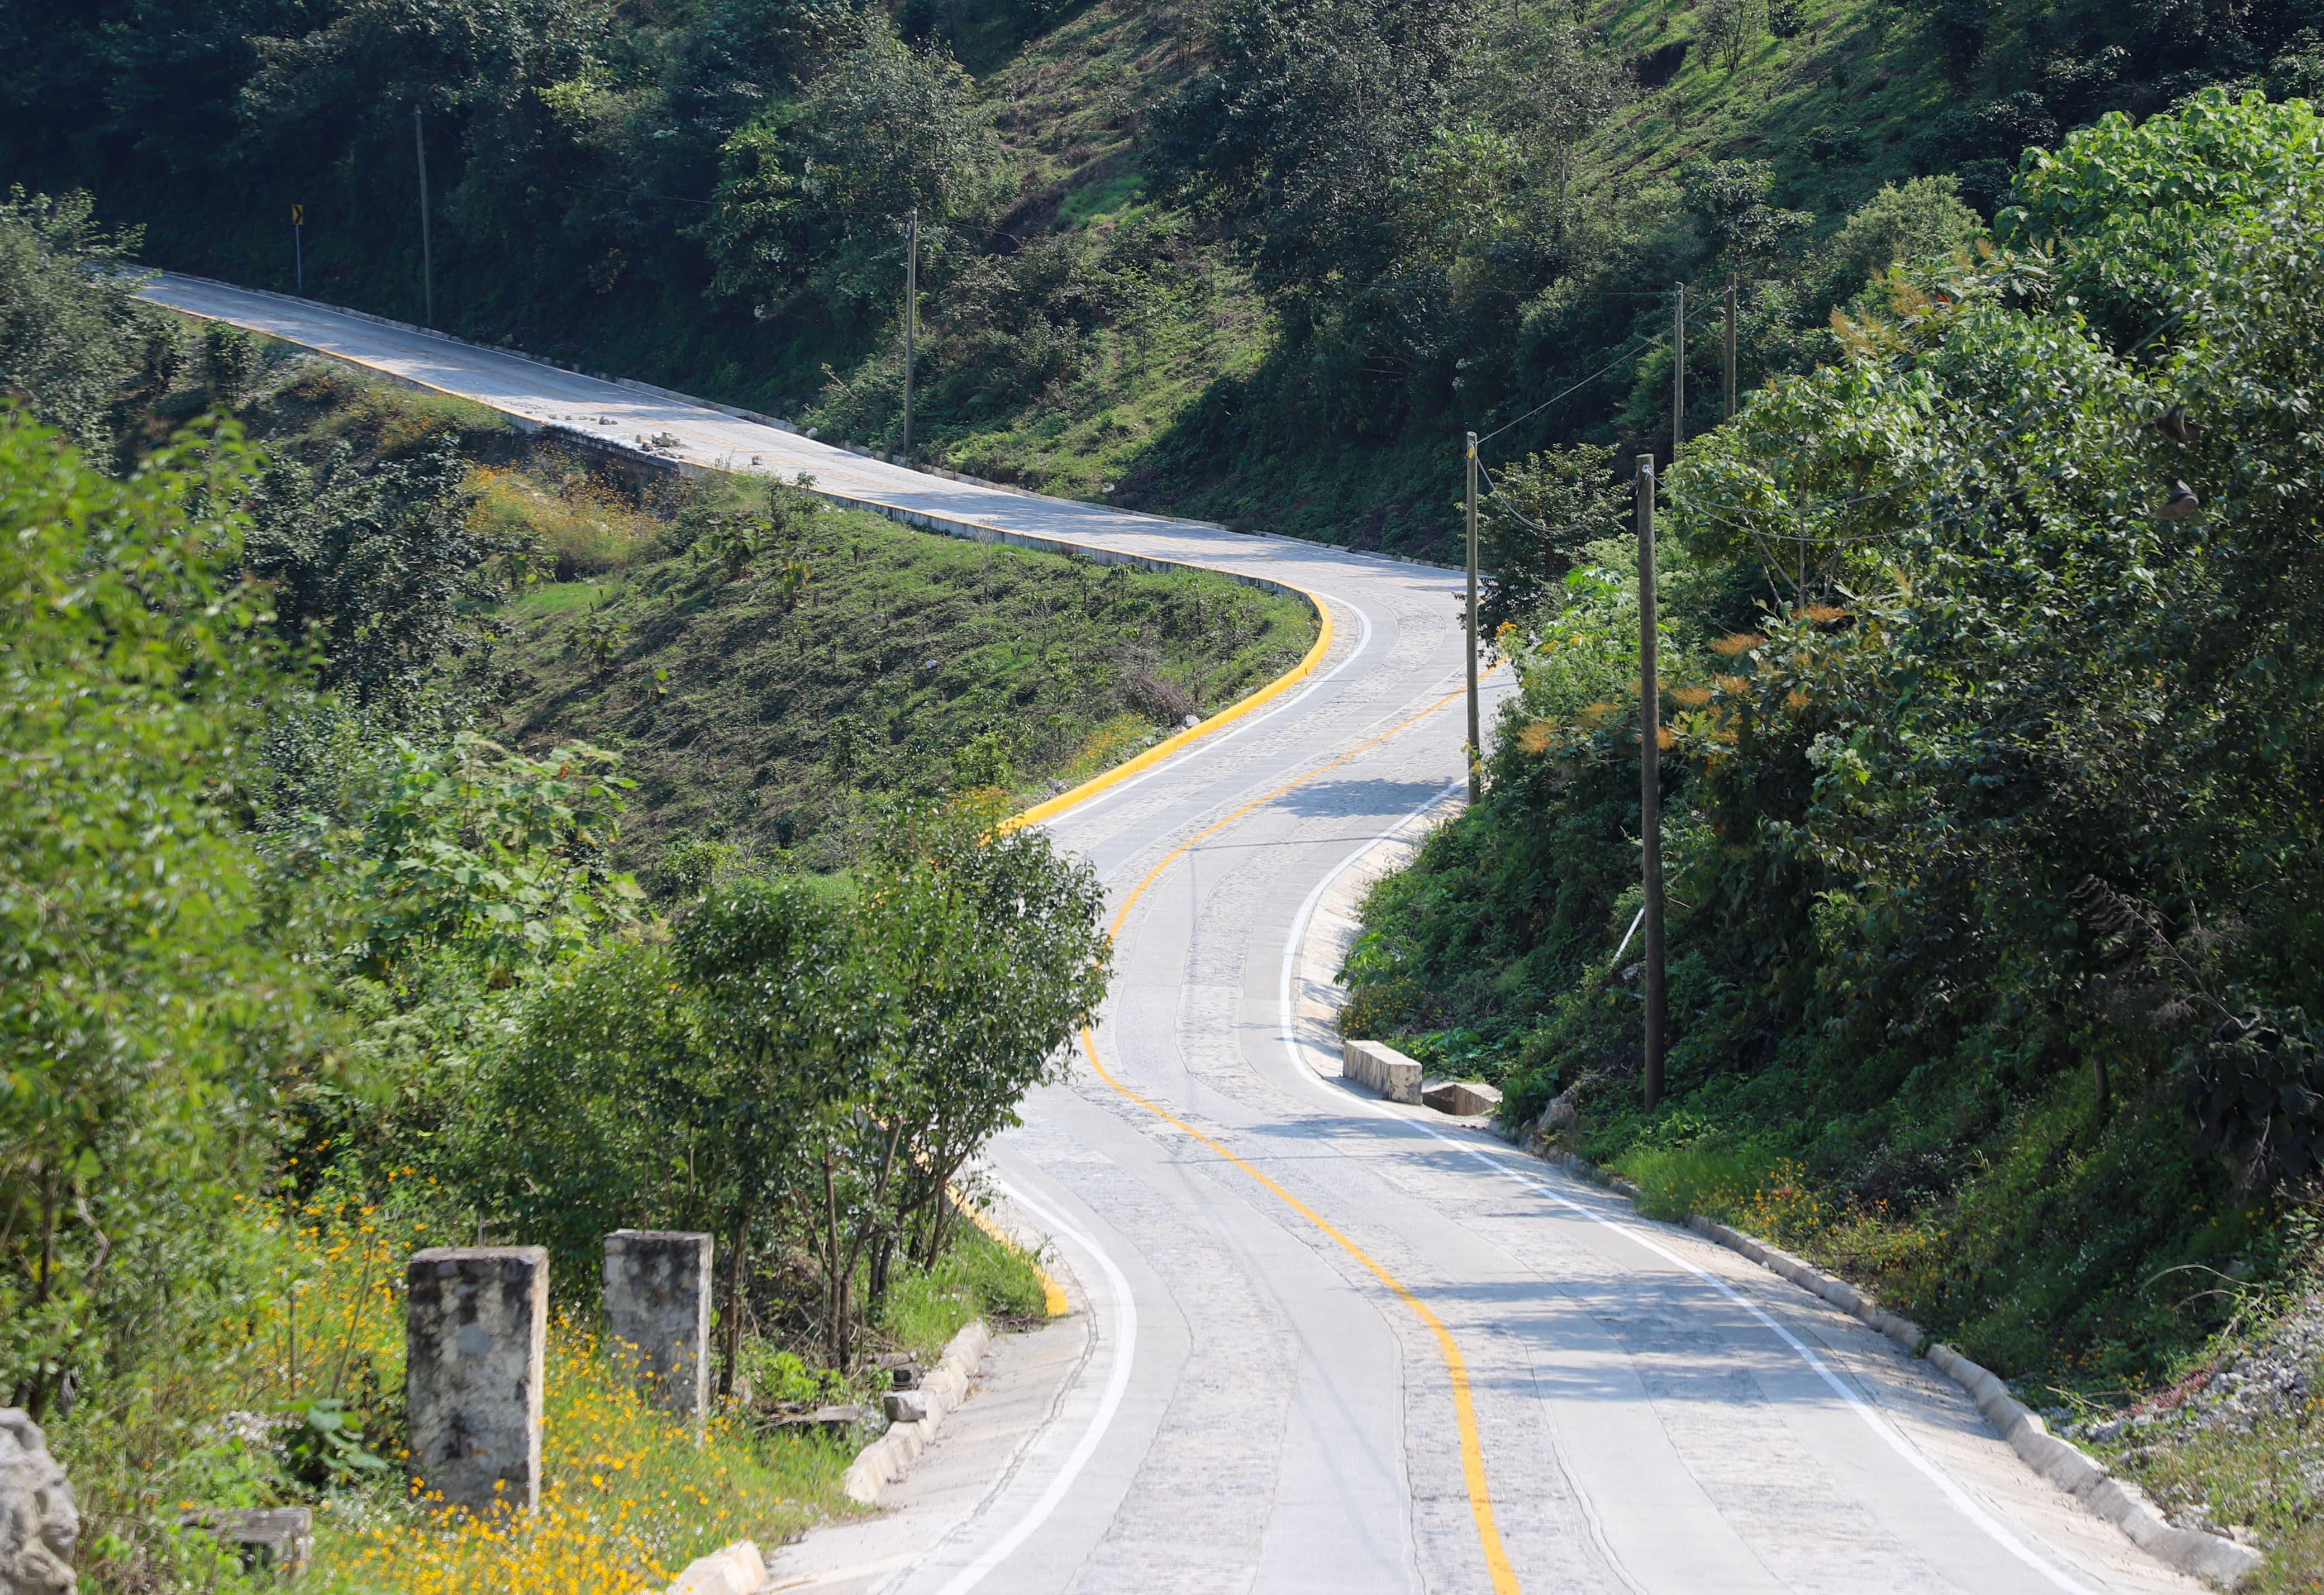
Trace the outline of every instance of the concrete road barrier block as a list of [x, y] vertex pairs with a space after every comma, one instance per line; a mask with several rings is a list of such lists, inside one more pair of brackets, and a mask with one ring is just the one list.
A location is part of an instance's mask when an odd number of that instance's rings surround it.
[[1343, 1044], [1342, 1075], [1374, 1091], [1389, 1101], [1419, 1106], [1423, 1071], [1420, 1064], [1393, 1048], [1373, 1040], [1348, 1040]]
[[699, 1418], [707, 1412], [714, 1238], [705, 1233], [622, 1230], [604, 1239], [604, 1301], [608, 1339], [635, 1353], [641, 1384], [652, 1406]]
[[1498, 1112], [1501, 1101], [1501, 1093], [1495, 1088], [1480, 1083], [1445, 1081], [1425, 1086], [1422, 1093], [1422, 1102], [1434, 1111], [1455, 1116], [1472, 1116]]
[[422, 1489], [470, 1510], [532, 1509], [539, 1498], [549, 1265], [545, 1248], [434, 1248], [412, 1254], [407, 1268], [407, 1419], [411, 1475]]

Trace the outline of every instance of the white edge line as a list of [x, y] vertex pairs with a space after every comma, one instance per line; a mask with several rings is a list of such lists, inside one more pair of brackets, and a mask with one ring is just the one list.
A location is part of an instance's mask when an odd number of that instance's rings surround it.
[[2017, 1560], [2068, 1595], [2097, 1595], [2020, 1541], [1899, 1433], [1803, 1341], [1727, 1282], [1652, 1240], [1633, 1224], [1620, 1222], [1569, 1198], [1465, 1141], [1331, 1083], [1302, 1059], [1291, 993], [1307, 922], [1328, 886], [1380, 843], [1392, 837], [1443, 799], [1442, 793], [1351, 853], [1316, 885], [1295, 917], [1283, 963], [1280, 988], [1280, 1034], [1294, 1072], [1344, 1106], [1353, 1104], [1459, 1149], [1525, 1188], [1626, 1238], [1707, 1284], [1772, 1332], [1803, 1360], [1898, 1455], [1933, 1483], [1952, 1507]]
[[1040, 1497], [1004, 1535], [943, 1587], [938, 1595], [967, 1595], [1050, 1517], [1095, 1452], [1124, 1398], [1135, 1353], [1137, 1335], [1137, 1310], [1127, 1280], [1105, 1249], [1092, 1238], [1020, 1191], [996, 1178], [991, 1182], [1014, 1203], [1047, 1227], [1089, 1252], [1104, 1274], [1116, 1322], [1114, 1356], [1106, 1388], [1085, 1431]]

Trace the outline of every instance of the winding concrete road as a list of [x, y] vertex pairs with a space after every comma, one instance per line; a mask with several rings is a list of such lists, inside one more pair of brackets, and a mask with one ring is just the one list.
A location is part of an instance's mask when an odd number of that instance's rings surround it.
[[814, 473], [825, 489], [930, 516], [1271, 578], [1305, 588], [1331, 609], [1333, 643], [1309, 678], [1275, 700], [1047, 822], [1102, 873], [1120, 917], [1118, 986], [1069, 1083], [1038, 1093], [991, 1162], [1018, 1210], [1054, 1238], [1083, 1310], [1024, 1340], [964, 1408], [881, 1524], [832, 1530], [842, 1554], [779, 1557], [774, 1587], [1029, 1595], [1056, 1591], [1800, 1591], [1960, 1592], [2194, 1590], [2023, 1466], [1956, 1388], [1857, 1323], [1753, 1265], [1518, 1155], [1479, 1128], [1379, 1102], [1344, 1083], [1310, 993], [1332, 979], [1309, 924], [1319, 899], [1374, 846], [1453, 800], [1461, 767], [1461, 635], [1451, 572], [932, 478], [695, 405], [284, 299], [164, 277], [149, 294], [540, 421], [622, 438], [664, 434], [696, 465]]

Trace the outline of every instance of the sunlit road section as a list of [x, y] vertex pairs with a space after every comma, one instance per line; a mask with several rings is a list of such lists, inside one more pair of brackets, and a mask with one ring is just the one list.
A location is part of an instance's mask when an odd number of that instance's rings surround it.
[[523, 417], [627, 443], [665, 437], [669, 456], [706, 467], [810, 474], [829, 493], [976, 526], [1272, 579], [1309, 592], [1332, 615], [1332, 647], [1305, 678], [1263, 705], [1045, 822], [1102, 875], [1120, 921], [1116, 987], [1067, 1083], [1036, 1093], [989, 1162], [1017, 1211], [1051, 1238], [1077, 1311], [1007, 1351], [878, 1524], [838, 1526], [775, 1558], [775, 1587], [928, 1595], [1247, 1591], [1936, 1592], [2195, 1590], [2024, 1467], [1956, 1388], [1847, 1316], [1744, 1260], [1522, 1156], [1480, 1129], [1379, 1103], [1341, 1081], [1331, 1034], [1291, 999], [1333, 976], [1299, 948], [1319, 897], [1374, 844], [1447, 814], [1462, 778], [1459, 575], [1323, 547], [1031, 496], [927, 475], [713, 410], [300, 301], [164, 275], [148, 295]]

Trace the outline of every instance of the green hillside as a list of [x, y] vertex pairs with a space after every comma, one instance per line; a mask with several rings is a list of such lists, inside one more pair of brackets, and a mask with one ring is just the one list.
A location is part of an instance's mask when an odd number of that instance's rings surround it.
[[[900, 217], [920, 207], [924, 331], [918, 446], [985, 475], [1368, 546], [1442, 551], [1459, 437], [1546, 406], [1495, 443], [1499, 458], [1582, 438], [1632, 448], [1667, 434], [1655, 352], [1672, 282], [1745, 284], [1744, 385], [1830, 353], [1822, 323], [1881, 251], [1829, 242], [1885, 185], [1939, 173], [1989, 214], [2019, 154], [2113, 108], [2150, 115], [2209, 82], [2305, 93], [2324, 66], [2308, 3], [1728, 0], [1461, 11], [1439, 1], [1226, 0], [1207, 6], [918, 0], [863, 14], [825, 0], [541, 0], [514, 7], [230, 0], [191, 12], [152, 0], [32, 1], [0, 21], [0, 171], [36, 189], [90, 189], [108, 221], [143, 225], [147, 260], [278, 288], [293, 286], [290, 206], [304, 206], [307, 285], [319, 297], [407, 318], [422, 314], [413, 114], [429, 161], [438, 319], [462, 333], [741, 402], [891, 447], [900, 433]], [[1701, 420], [1717, 419], [1715, 370], [1704, 369]]]
[[[318, 502], [346, 511], [348, 490], [381, 480], [422, 484], [426, 536], [462, 538], [481, 560], [448, 643], [456, 711], [497, 739], [537, 752], [578, 740], [617, 752], [632, 781], [618, 857], [650, 872], [670, 841], [698, 835], [762, 854], [796, 846], [809, 868], [843, 864], [854, 834], [883, 803], [982, 788], [1025, 803], [1117, 762], [1294, 667], [1314, 641], [1315, 617], [1305, 601], [1202, 571], [1173, 575], [944, 538], [863, 512], [839, 511], [787, 485], [734, 480], [621, 482], [587, 459], [532, 439], [483, 406], [406, 391], [277, 344], [239, 403], [245, 423], [277, 459], [330, 475]], [[159, 444], [208, 398], [191, 383], [152, 406], [143, 433]]]

